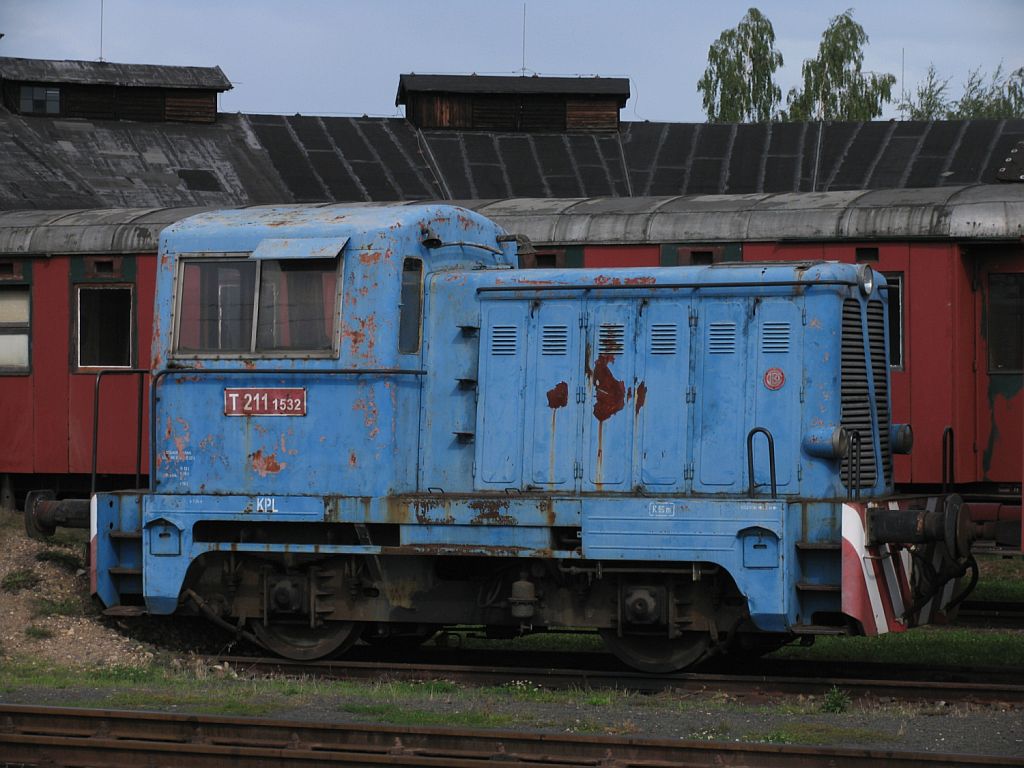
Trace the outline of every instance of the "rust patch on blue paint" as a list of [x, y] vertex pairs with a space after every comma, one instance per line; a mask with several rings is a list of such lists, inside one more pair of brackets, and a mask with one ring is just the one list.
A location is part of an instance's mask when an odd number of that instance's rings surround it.
[[278, 461], [275, 454], [266, 454], [265, 456], [260, 448], [254, 453], [249, 455], [249, 460], [252, 467], [261, 477], [265, 477], [269, 474], [277, 474], [288, 464]]
[[558, 383], [546, 393], [547, 397], [548, 407], [554, 409], [565, 407], [568, 403], [568, 387], [567, 383], [563, 381]]
[[593, 411], [595, 418], [602, 422], [622, 410], [625, 404], [625, 382], [616, 379], [610, 370], [609, 365], [613, 359], [613, 355], [601, 354], [594, 365], [593, 376], [596, 394]]
[[646, 383], [642, 380], [637, 387], [636, 391], [635, 408], [635, 412], [637, 415], [644, 405], [645, 403], [647, 391]]

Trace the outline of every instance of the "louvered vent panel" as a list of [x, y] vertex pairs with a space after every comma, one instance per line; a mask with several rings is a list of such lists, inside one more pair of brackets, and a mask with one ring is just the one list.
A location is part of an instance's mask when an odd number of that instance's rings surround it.
[[708, 327], [708, 350], [710, 354], [734, 354], [736, 351], [736, 325], [733, 323], [719, 322], [711, 322]]
[[542, 331], [541, 351], [543, 355], [566, 355], [568, 350], [568, 327], [564, 325], [544, 325]]
[[677, 325], [670, 323], [656, 323], [651, 325], [650, 336], [650, 353], [653, 355], [672, 355], [677, 353]]
[[892, 457], [889, 439], [890, 420], [888, 388], [888, 360], [885, 349], [884, 305], [878, 301], [870, 301], [867, 312], [870, 354], [879, 432], [879, 438], [883, 467], [884, 479], [887, 486], [892, 480]]
[[605, 323], [600, 325], [599, 332], [598, 355], [614, 355], [621, 354], [624, 350], [624, 337], [625, 329], [623, 324], [617, 324]]
[[[843, 307], [843, 318], [841, 344], [841, 421], [851, 436], [850, 450], [842, 462], [842, 481], [849, 487], [869, 488], [875, 485], [877, 476], [872, 425], [872, 414], [865, 343], [862, 327], [860, 302], [856, 299], [845, 299]], [[853, 432], [860, 433], [860, 484], [856, 484], [856, 474], [852, 475], [853, 480], [849, 480], [855, 443], [852, 439]]]
[[787, 354], [790, 349], [790, 324], [785, 322], [767, 322], [762, 326], [761, 347], [761, 352], [771, 354]]
[[496, 325], [492, 327], [491, 340], [491, 355], [515, 355], [517, 352], [517, 345], [518, 339], [517, 326], [511, 325]]

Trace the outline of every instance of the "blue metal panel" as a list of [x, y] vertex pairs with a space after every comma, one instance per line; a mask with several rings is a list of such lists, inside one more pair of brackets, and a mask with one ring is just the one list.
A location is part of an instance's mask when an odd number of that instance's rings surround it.
[[707, 492], [739, 491], [745, 483], [745, 440], [747, 432], [747, 394], [749, 390], [748, 355], [748, 302], [732, 299], [709, 297], [700, 302], [698, 326], [701, 341], [697, 349], [700, 382], [696, 392], [696, 430], [694, 434], [694, 453], [696, 465], [694, 489]]
[[484, 303], [482, 307], [480, 370], [480, 393], [477, 430], [476, 487], [480, 489], [518, 487], [522, 481], [523, 431], [523, 394], [525, 387], [525, 368], [527, 341], [527, 304], [523, 302], [496, 301]]
[[619, 490], [631, 487], [634, 425], [635, 412], [633, 400], [638, 382], [634, 371], [636, 356], [636, 300], [606, 299], [593, 299], [588, 302], [588, 353], [587, 412], [584, 418], [584, 443], [586, 447], [583, 490]]
[[[803, 331], [801, 308], [802, 299], [796, 298], [767, 298], [757, 304], [756, 369], [751, 373], [754, 392], [754, 425], [768, 429], [774, 437], [777, 485], [780, 492], [795, 492], [797, 488], [796, 469], [801, 461], [800, 432], [801, 393], [804, 386], [802, 365]], [[770, 487], [770, 473], [768, 449], [762, 437], [755, 436], [754, 452], [756, 491], [765, 493]]]
[[[788, 616], [791, 596], [783, 552], [788, 506], [783, 502], [700, 499], [643, 499], [622, 497], [614, 499], [594, 498], [584, 500], [582, 514], [583, 557], [587, 559], [711, 563], [724, 567], [734, 579], [741, 593], [746, 596], [754, 622], [765, 631], [784, 631], [790, 623]], [[753, 568], [745, 565], [745, 550], [759, 541], [764, 542], [774, 537], [776, 545], [762, 554], [760, 549]]]
[[[159, 413], [156, 446], [155, 488], [162, 493], [202, 492], [271, 495], [327, 494], [371, 495], [412, 490], [396, 486], [397, 465], [403, 461], [392, 448], [395, 438], [391, 431], [395, 422], [396, 394], [418, 385], [416, 381], [388, 382], [377, 376], [320, 376], [297, 372], [290, 375], [253, 377], [243, 373], [199, 376], [173, 374], [164, 378], [159, 387]], [[226, 387], [254, 386], [304, 388], [308, 406], [304, 416], [225, 416], [224, 391]]]
[[642, 310], [638, 349], [642, 356], [638, 361], [639, 382], [636, 386], [634, 409], [637, 416], [637, 450], [634, 460], [639, 476], [636, 482], [663, 491], [682, 491], [690, 484], [685, 478], [688, 421], [690, 410], [687, 394], [690, 384], [690, 337], [688, 320], [689, 300], [673, 299], [651, 300]]
[[579, 451], [581, 406], [578, 391], [582, 384], [581, 316], [582, 309], [580, 300], [563, 299], [540, 302], [534, 310], [530, 328], [529, 372], [525, 401], [525, 415], [532, 428], [526, 436], [526, 452], [530, 459], [530, 484], [547, 489], [575, 487], [575, 468]]
[[251, 259], [264, 260], [321, 259], [334, 258], [339, 255], [349, 239], [347, 236], [336, 238], [269, 238], [262, 240], [251, 254]]

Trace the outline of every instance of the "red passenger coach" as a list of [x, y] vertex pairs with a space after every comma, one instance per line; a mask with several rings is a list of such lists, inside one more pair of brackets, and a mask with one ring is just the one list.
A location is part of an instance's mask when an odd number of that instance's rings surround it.
[[[89, 490], [93, 463], [93, 416], [98, 372], [104, 370], [98, 403], [102, 428], [97, 431], [98, 487], [132, 486], [141, 455], [141, 475], [148, 474], [146, 431], [148, 377], [132, 372], [149, 367], [157, 241], [161, 228], [191, 212], [183, 208], [158, 211], [133, 210], [14, 212], [0, 214], [0, 435], [0, 485], [3, 507], [20, 505], [27, 491], [46, 489], [60, 496]], [[140, 391], [142, 414], [141, 453], [139, 442]]]

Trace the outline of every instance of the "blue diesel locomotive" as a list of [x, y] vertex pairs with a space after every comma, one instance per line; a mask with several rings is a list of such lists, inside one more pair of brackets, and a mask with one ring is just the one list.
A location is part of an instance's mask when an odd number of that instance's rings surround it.
[[[897, 631], [941, 616], [969, 565], [967, 517], [957, 496], [897, 500], [892, 494], [892, 453], [910, 450], [910, 428], [889, 423], [885, 282], [868, 267], [816, 262], [602, 270], [517, 269], [517, 251], [530, 246], [475, 213], [448, 205], [352, 206], [254, 207], [194, 216], [168, 228], [161, 237], [152, 362], [150, 489], [93, 495], [90, 508], [92, 589], [112, 614], [196, 612], [280, 655], [306, 660], [340, 653], [357, 641], [418, 643], [446, 625], [476, 625], [505, 636], [564, 627], [596, 627], [614, 653], [634, 668], [655, 672], [680, 669], [718, 652], [760, 652], [805, 635]], [[37, 531], [53, 525], [62, 502], [35, 497], [26, 513]]]

